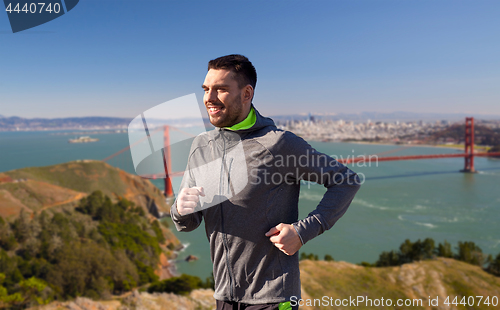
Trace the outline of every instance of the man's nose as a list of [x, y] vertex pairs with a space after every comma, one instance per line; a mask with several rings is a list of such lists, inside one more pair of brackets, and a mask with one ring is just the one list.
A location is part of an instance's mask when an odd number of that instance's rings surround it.
[[213, 90], [209, 89], [205, 94], [205, 100], [208, 102], [216, 102], [217, 100], [217, 92]]

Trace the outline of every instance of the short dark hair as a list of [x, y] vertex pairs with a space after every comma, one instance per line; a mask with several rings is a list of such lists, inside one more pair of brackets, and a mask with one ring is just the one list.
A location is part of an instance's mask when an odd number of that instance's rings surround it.
[[230, 70], [234, 72], [239, 87], [242, 88], [249, 84], [255, 89], [257, 80], [257, 75], [256, 70], [252, 63], [245, 56], [237, 54], [233, 54], [231, 55], [223, 56], [209, 61], [208, 66], [208, 70], [213, 69], [219, 70], [220, 69]]

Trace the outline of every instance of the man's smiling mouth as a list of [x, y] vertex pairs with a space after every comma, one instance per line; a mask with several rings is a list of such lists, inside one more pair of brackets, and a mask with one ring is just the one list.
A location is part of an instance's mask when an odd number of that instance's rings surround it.
[[210, 106], [209, 105], [208, 110], [210, 114], [215, 114], [222, 110], [224, 108], [220, 106]]

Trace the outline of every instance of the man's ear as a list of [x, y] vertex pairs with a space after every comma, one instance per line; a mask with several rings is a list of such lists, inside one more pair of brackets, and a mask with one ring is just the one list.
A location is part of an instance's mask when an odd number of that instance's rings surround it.
[[253, 87], [251, 85], [247, 84], [243, 89], [243, 103], [251, 103], [252, 99], [253, 99], [254, 91]]

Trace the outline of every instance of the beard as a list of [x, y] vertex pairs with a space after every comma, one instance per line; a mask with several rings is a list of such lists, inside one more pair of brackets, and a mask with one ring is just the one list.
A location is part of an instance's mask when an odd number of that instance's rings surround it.
[[230, 127], [238, 123], [239, 118], [241, 117], [242, 109], [243, 109], [240, 96], [236, 96], [234, 100], [225, 104], [220, 102], [216, 103], [212, 103], [212, 105], [217, 106], [221, 108], [219, 115], [213, 116], [209, 114], [209, 119], [212, 125], [219, 128], [226, 127]]

